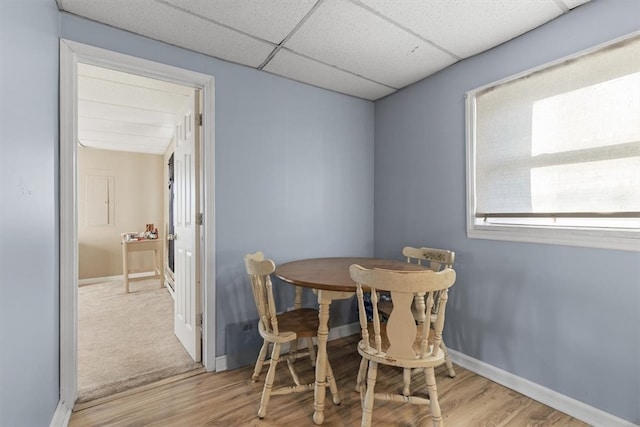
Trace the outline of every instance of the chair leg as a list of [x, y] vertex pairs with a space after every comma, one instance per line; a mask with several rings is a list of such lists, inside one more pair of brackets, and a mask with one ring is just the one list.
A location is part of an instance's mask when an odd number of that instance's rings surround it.
[[364, 408], [364, 404], [366, 388], [366, 384], [365, 383], [366, 379], [366, 375], [368, 367], [368, 360], [362, 357], [358, 373], [355, 391], [359, 392], [360, 396], [361, 404], [361, 409]]
[[307, 339], [306, 337], [307, 346], [309, 351], [309, 355], [311, 362], [312, 367], [315, 367], [316, 361], [316, 353], [315, 348], [312, 337], [308, 337]]
[[291, 357], [289, 358], [293, 361], [291, 362], [295, 362], [298, 348], [298, 340], [294, 340], [289, 343], [289, 354]]
[[438, 397], [437, 389], [436, 385], [434, 368], [432, 367], [430, 368], [425, 368], [425, 372], [427, 387], [429, 395], [430, 405], [432, 415], [433, 425], [435, 427], [443, 427], [443, 425]]
[[358, 392], [364, 393], [365, 388], [366, 374], [368, 366], [368, 362], [366, 358], [362, 358], [357, 376], [356, 386], [355, 387], [355, 391]]
[[326, 361], [326, 366], [327, 380], [334, 404], [339, 405], [341, 404], [341, 401], [338, 390], [337, 385], [329, 360]]
[[258, 356], [252, 377], [252, 382], [256, 382], [258, 379], [264, 363], [266, 356], [267, 350], [268, 352], [269, 343], [266, 341], [264, 341]]
[[296, 372], [293, 364], [296, 358], [290, 355], [288, 355], [285, 357], [290, 374], [296, 386], [301, 386], [301, 383], [298, 376], [297, 372]]
[[377, 375], [377, 371], [378, 363], [370, 360], [369, 365], [367, 379], [367, 386], [366, 390], [361, 423], [361, 427], [370, 427], [372, 422], [372, 414], [374, 399], [374, 391]]
[[411, 375], [412, 371], [411, 368], [404, 368], [403, 371], [403, 389], [402, 394], [405, 396], [410, 396], [410, 391]]
[[280, 355], [281, 343], [274, 343], [272, 353], [270, 365], [265, 381], [262, 394], [260, 405], [258, 412], [258, 418], [263, 419], [267, 414], [267, 409], [273, 387], [273, 384], [277, 365]]
[[446, 368], [447, 366], [448, 373], [451, 378], [454, 378], [456, 374], [451, 361], [449, 357], [448, 351], [444, 342], [445, 341], [441, 341], [440, 346], [444, 353], [445, 362]]

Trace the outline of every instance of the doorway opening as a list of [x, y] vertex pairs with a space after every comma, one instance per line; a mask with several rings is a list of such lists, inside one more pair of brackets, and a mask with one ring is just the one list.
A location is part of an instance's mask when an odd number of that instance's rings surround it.
[[[169, 337], [174, 341], [169, 360], [175, 353], [175, 344], [182, 348], [182, 367], [199, 362], [209, 371], [215, 370], [215, 300], [213, 178], [213, 77], [61, 39], [60, 84], [60, 303], [61, 401], [70, 411], [78, 398], [79, 384], [84, 385], [82, 377], [85, 358], [79, 351], [86, 350], [83, 339], [106, 333], [108, 325], [120, 323], [120, 329], [110, 330], [117, 343], [125, 336], [140, 334], [116, 352], [123, 357], [99, 374], [113, 379], [120, 366], [134, 365], [146, 358], [157, 363], [165, 354], [145, 343], [161, 327], [146, 328], [150, 323], [145, 317], [157, 312], [170, 329]], [[171, 365], [161, 373], [141, 369], [142, 383], [124, 381], [110, 392], [117, 392], [123, 387], [140, 385], [160, 375], [171, 375]], [[147, 101], [165, 105], [162, 112], [171, 123], [167, 126], [153, 126], [153, 109], [143, 104]], [[173, 232], [169, 234], [169, 159], [173, 157]], [[174, 268], [169, 270], [167, 238], [174, 238]], [[105, 301], [115, 302], [113, 311], [104, 311]], [[103, 357], [96, 365], [102, 368], [107, 365]], [[83, 401], [97, 396], [88, 394], [81, 397]], [[172, 102], [181, 108], [166, 107]], [[132, 319], [139, 313], [143, 318]], [[154, 277], [145, 277], [151, 271]]]
[[[200, 368], [201, 348], [186, 349], [190, 344], [181, 342], [175, 332], [175, 308], [174, 247], [175, 227], [176, 193], [193, 190], [184, 185], [177, 190], [174, 174], [173, 162], [177, 134], [183, 125], [183, 110], [191, 110], [195, 99], [201, 99], [198, 89], [79, 62], [77, 67], [78, 103], [78, 259], [79, 273], [78, 308], [78, 404]], [[198, 298], [191, 303], [197, 312], [201, 312]], [[188, 185], [199, 185], [190, 181]]]

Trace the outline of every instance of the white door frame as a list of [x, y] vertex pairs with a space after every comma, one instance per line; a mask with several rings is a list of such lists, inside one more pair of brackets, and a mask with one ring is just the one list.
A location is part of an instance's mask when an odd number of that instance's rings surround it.
[[59, 157], [60, 197], [59, 201], [60, 241], [60, 405], [71, 411], [77, 396], [77, 298], [78, 280], [77, 222], [77, 63], [85, 63], [167, 81], [202, 90], [203, 104], [202, 150], [200, 170], [203, 222], [200, 236], [201, 242], [200, 249], [202, 290], [203, 330], [202, 363], [208, 371], [215, 371], [215, 279], [214, 160], [214, 76], [203, 74], [63, 39], [60, 39], [60, 146]]

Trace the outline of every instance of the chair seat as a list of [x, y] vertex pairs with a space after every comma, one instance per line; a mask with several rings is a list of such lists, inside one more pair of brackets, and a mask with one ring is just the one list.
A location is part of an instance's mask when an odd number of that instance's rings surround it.
[[295, 332], [298, 338], [313, 337], [317, 335], [319, 324], [319, 315], [317, 309], [309, 308], [301, 308], [285, 312], [277, 315], [278, 324], [278, 328], [281, 333], [286, 332]]
[[[367, 349], [364, 341], [362, 340], [357, 344], [359, 354], [367, 359], [375, 361], [389, 365], [409, 368], [428, 367], [434, 367], [444, 363], [444, 351], [439, 347], [434, 355], [429, 355], [424, 358], [419, 357], [421, 345], [420, 327], [418, 330], [413, 344], [413, 348], [417, 355], [414, 360], [396, 360], [387, 356], [385, 353], [377, 353], [373, 323], [368, 323], [369, 339], [370, 349]], [[380, 323], [380, 335], [382, 348], [389, 348], [389, 343], [386, 324]], [[434, 337], [434, 331], [430, 328], [428, 341], [433, 343]]]

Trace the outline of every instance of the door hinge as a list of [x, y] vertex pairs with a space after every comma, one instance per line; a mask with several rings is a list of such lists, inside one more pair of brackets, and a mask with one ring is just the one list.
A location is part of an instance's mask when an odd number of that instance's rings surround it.
[[199, 113], [197, 118], [197, 122], [198, 126], [202, 126], [203, 124], [203, 114], [201, 113]]
[[196, 224], [199, 225], [203, 225], [203, 213], [198, 213], [196, 216]]
[[196, 316], [196, 326], [202, 326], [203, 322], [203, 315], [204, 314], [200, 313]]

